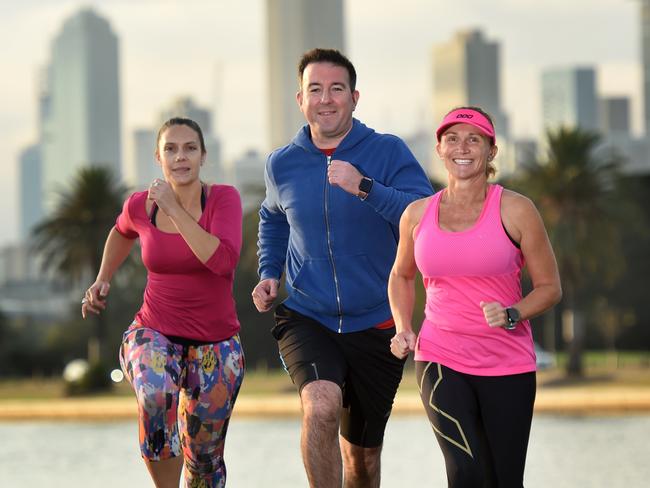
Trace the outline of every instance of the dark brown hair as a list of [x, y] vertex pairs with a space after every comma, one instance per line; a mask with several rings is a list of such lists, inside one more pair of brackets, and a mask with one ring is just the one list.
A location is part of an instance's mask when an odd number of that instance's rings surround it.
[[348, 58], [343, 55], [340, 51], [333, 49], [315, 48], [303, 54], [298, 65], [298, 79], [300, 87], [302, 88], [302, 82], [304, 71], [309, 64], [323, 62], [330, 63], [345, 68], [348, 72], [351, 91], [355, 91], [357, 78], [356, 71], [353, 65]]
[[156, 143], [156, 150], [157, 150], [160, 139], [165, 130], [172, 126], [179, 125], [184, 125], [190, 128], [196, 132], [199, 138], [201, 149], [202, 154], [206, 154], [206, 149], [203, 134], [201, 129], [198, 123], [191, 119], [182, 117], [173, 117], [162, 124], [158, 132]]

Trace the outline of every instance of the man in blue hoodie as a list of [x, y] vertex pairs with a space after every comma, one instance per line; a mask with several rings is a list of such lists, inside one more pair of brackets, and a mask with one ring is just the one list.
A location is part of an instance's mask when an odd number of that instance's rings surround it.
[[377, 133], [352, 117], [359, 95], [356, 86], [356, 72], [350, 61], [337, 50], [315, 49], [304, 54], [298, 66], [300, 89], [296, 99], [307, 122], [291, 143], [274, 151], [268, 158], [265, 171], [266, 197], [260, 209], [258, 252], [260, 281], [251, 294], [259, 312], [270, 310], [277, 295], [280, 278], [285, 271], [288, 297], [275, 311], [276, 324], [272, 332], [278, 343], [283, 362], [300, 394], [303, 412], [301, 450], [306, 471], [311, 487], [341, 487], [343, 478], [346, 486], [379, 487], [380, 455], [385, 427], [402, 374], [404, 362], [391, 355], [389, 342], [395, 331], [387, 296], [387, 281], [397, 250], [399, 218], [408, 204], [433, 192], [422, 168], [402, 140], [394, 136]]

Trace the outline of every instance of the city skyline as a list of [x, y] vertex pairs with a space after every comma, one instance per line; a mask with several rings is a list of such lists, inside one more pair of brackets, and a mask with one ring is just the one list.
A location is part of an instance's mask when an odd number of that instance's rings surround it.
[[[2, 144], [7, 149], [9, 169], [0, 183], [2, 237], [0, 245], [16, 241], [17, 161], [20, 152], [36, 139], [38, 72], [49, 62], [51, 42], [60, 31], [64, 20], [84, 6], [91, 6], [110, 23], [120, 42], [123, 140], [136, 128], [150, 125], [159, 107], [174, 97], [188, 95], [214, 112], [216, 130], [226, 159], [234, 159], [252, 147], [267, 152], [268, 131], [264, 0], [237, 2], [195, 0], [181, 3], [170, 1], [66, 1], [26, 0], [12, 8], [0, 38], [4, 46], [16, 46], [5, 56], [10, 66], [0, 88], [3, 109], [0, 121]], [[515, 137], [536, 136], [541, 124], [540, 72], [549, 67], [593, 66], [598, 72], [598, 96], [631, 96], [634, 131], [639, 132], [641, 116], [640, 4], [631, 0], [576, 0], [571, 3], [553, 0], [541, 4], [527, 0], [502, 0], [489, 3], [461, 0], [449, 5], [444, 1], [404, 0], [397, 5], [387, 4], [378, 9], [368, 0], [347, 0], [344, 7], [346, 50], [358, 70], [361, 98], [356, 115], [377, 130], [407, 136], [421, 128], [432, 130], [431, 46], [450, 38], [458, 29], [481, 29], [490, 40], [500, 43], [502, 51], [502, 99]]]

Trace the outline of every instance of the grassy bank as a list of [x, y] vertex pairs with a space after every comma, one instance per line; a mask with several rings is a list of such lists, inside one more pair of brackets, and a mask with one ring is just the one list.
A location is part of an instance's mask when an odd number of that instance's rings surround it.
[[[558, 367], [538, 372], [538, 381], [540, 389], [597, 388], [612, 388], [629, 387], [650, 388], [650, 352], [628, 352], [616, 354], [596, 352], [584, 354], [585, 376], [580, 378], [567, 377], [563, 367], [566, 362], [565, 355], [558, 354], [557, 359]], [[41, 400], [65, 397], [65, 384], [61, 378], [31, 378], [29, 379], [10, 379], [0, 380], [0, 400]], [[244, 396], [263, 396], [295, 393], [295, 389], [287, 374], [282, 370], [248, 370], [240, 393]], [[417, 392], [413, 363], [409, 361], [400, 389], [406, 392]], [[109, 392], [98, 396], [120, 397], [133, 395], [130, 386], [126, 381], [122, 381]]]

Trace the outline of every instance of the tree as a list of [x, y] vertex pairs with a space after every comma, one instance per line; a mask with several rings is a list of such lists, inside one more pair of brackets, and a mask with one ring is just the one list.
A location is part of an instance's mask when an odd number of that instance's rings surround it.
[[625, 216], [623, 205], [624, 198], [618, 190], [620, 158], [615, 155], [597, 152], [601, 137], [597, 134], [576, 128], [562, 128], [547, 131], [547, 153], [542, 160], [533, 159], [524, 164], [514, 183], [515, 187], [536, 202], [545, 223], [559, 266], [563, 290], [563, 299], [561, 304], [563, 329], [569, 337], [569, 358], [567, 366], [567, 374], [580, 377], [583, 373], [582, 357], [585, 331], [584, 315], [584, 287], [593, 280], [601, 280], [605, 283], [613, 284], [624, 268], [620, 228]]
[[[110, 170], [104, 167], [90, 167], [81, 169], [68, 189], [59, 190], [59, 201], [53, 213], [37, 225], [33, 233], [35, 249], [43, 254], [45, 270], [53, 270], [72, 284], [79, 284], [82, 279], [88, 280], [97, 275], [101, 261], [105, 240], [119, 213], [126, 193], [126, 188], [116, 181]], [[89, 344], [89, 362], [96, 362], [100, 361], [100, 348], [105, 327], [105, 318], [103, 314], [95, 318], [95, 333]]]

